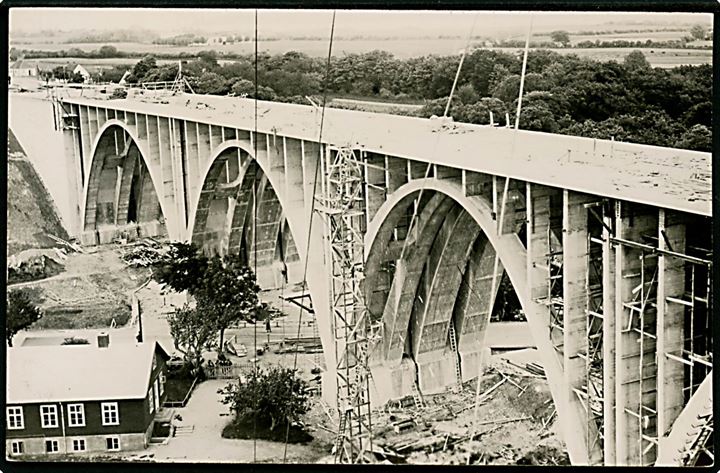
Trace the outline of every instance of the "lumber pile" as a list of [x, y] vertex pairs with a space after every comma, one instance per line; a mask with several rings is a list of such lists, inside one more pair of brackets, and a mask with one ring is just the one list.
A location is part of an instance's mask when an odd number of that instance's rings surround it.
[[285, 337], [282, 341], [279, 348], [275, 351], [278, 353], [294, 352], [296, 351], [306, 353], [317, 353], [322, 352], [322, 345], [319, 337], [295, 337], [289, 338]]
[[121, 256], [122, 260], [131, 267], [146, 267], [154, 265], [163, 259], [169, 250], [167, 246], [152, 238], [148, 237], [139, 241], [125, 245], [125, 249]]

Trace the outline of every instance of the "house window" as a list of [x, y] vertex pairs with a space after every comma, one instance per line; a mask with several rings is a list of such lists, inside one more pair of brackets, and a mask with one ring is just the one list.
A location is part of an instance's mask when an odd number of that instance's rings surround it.
[[7, 428], [10, 430], [23, 429], [24, 425], [23, 408], [21, 407], [7, 407]]
[[58, 428], [58, 423], [57, 406], [53, 405], [40, 405], [41, 419], [41, 423], [43, 428]]
[[162, 372], [160, 372], [159, 377], [159, 388], [161, 396], [163, 393], [164, 395], [165, 376], [166, 375]]
[[68, 404], [68, 425], [71, 427], [80, 427], [85, 425], [84, 404]]
[[117, 402], [108, 402], [101, 404], [102, 418], [102, 424], [106, 426], [111, 425], [119, 425], [119, 415], [118, 406]]
[[120, 441], [119, 437], [115, 436], [111, 436], [113, 437], [106, 437], [106, 442], [107, 450], [114, 451], [119, 451], [120, 449]]
[[54, 453], [59, 451], [59, 447], [58, 442], [57, 440], [46, 440], [45, 443], [46, 453]]
[[152, 371], [154, 372], [156, 368], [157, 364], [156, 360], [156, 356], [154, 355], [153, 354], [152, 363]]
[[160, 407], [160, 400], [159, 385], [159, 381], [157, 377], [153, 385], [154, 389], [154, 403], [155, 409], [161, 408]]
[[152, 413], [154, 409], [154, 399], [152, 385], [148, 391], [148, 408], [150, 413]]
[[84, 438], [79, 438], [81, 439], [73, 439], [72, 442], [72, 450], [76, 452], [82, 451], [86, 451], [86, 442]]
[[23, 441], [12, 441], [11, 446], [11, 454], [14, 455], [19, 455], [24, 453], [24, 445]]

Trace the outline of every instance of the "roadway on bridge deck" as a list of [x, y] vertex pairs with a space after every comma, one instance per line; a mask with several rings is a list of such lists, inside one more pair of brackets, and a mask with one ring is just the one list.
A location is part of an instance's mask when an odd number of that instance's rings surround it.
[[[711, 212], [711, 154], [684, 150], [520, 130], [516, 132], [506, 128], [453, 123], [443, 125], [442, 121], [393, 115], [326, 108], [322, 141], [334, 145], [363, 147], [368, 151], [518, 179], [576, 191], [709, 216]], [[102, 100], [83, 98], [67, 98], [69, 102], [176, 118], [228, 127], [253, 130], [255, 126], [255, 102], [251, 99], [198, 95], [181, 95], [161, 98], [165, 103], [154, 102], [150, 99], [137, 97], [120, 100]], [[310, 106], [258, 101], [257, 118], [257, 131], [306, 140], [318, 141], [321, 110]]]

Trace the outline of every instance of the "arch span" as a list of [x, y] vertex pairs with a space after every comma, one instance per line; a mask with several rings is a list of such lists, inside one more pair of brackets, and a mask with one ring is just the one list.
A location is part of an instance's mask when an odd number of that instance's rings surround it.
[[[117, 119], [111, 119], [104, 123], [100, 128], [92, 143], [86, 183], [84, 187], [81, 212], [84, 235], [91, 234], [93, 240], [97, 230], [106, 227], [100, 234], [100, 242], [108, 242], [124, 226], [132, 219], [137, 224], [141, 223], [141, 217], [151, 221], [157, 216], [159, 227], [145, 230], [149, 235], [154, 236], [163, 231], [171, 232], [173, 215], [169, 210], [169, 204], [161, 198], [159, 171], [155, 165], [144, 140], [140, 139], [126, 123]], [[146, 212], [141, 216], [137, 211], [143, 196], [146, 210], [157, 203], [160, 212]]]
[[[265, 180], [264, 192], [258, 189], [257, 250], [265, 252], [272, 259], [281, 253], [286, 263], [291, 262], [293, 267], [287, 267], [287, 275], [302, 280], [304, 268], [307, 264], [306, 289], [311, 298], [324, 355], [328, 376], [328, 383], [323, 382], [323, 393], [328, 392], [328, 399], [334, 399], [334, 376], [335, 358], [329, 311], [330, 306], [325, 267], [322, 220], [318, 217], [311, 220], [304, 218], [310, 212], [289, 196], [282, 168], [272, 168], [265, 155], [256, 160], [248, 141], [229, 140], [217, 146], [210, 155], [211, 159], [205, 164], [198, 189], [192, 200], [192, 210], [189, 216], [188, 240], [203, 232], [200, 226], [205, 225], [209, 205], [218, 187], [224, 187], [230, 194], [235, 196], [235, 203], [225, 209], [227, 219], [222, 231], [226, 233], [222, 239], [228, 243], [228, 251], [242, 251], [243, 247], [241, 241], [245, 223], [249, 226], [256, 224], [247, 219], [252, 219], [252, 184], [257, 180]], [[235, 171], [229, 173], [231, 183], [217, 184], [222, 177], [221, 163], [238, 150], [243, 158]], [[295, 159], [300, 160], [300, 156], [291, 156], [288, 151], [288, 160]], [[273, 248], [261, 248], [263, 241]], [[259, 227], [263, 222], [266, 228]]]
[[[387, 221], [396, 221], [404, 210], [399, 210], [408, 207], [421, 191], [439, 194], [451, 199], [472, 217], [486, 239], [488, 247], [492, 247], [497, 254], [499, 262], [507, 273], [525, 313], [545, 370], [548, 382], [557, 410], [572, 463], [587, 464], [587, 455], [577, 432], [584, 432], [584, 425], [579, 417], [563, 406], [569, 405], [563, 385], [563, 375], [562, 368], [547, 334], [547, 310], [537, 302], [531, 299], [527, 279], [527, 252], [525, 246], [516, 233], [503, 233], [498, 231], [498, 223], [493, 217], [492, 211], [485, 199], [479, 196], [466, 196], [460, 182], [431, 178], [413, 180], [396, 190], [381, 206], [368, 226], [365, 238], [366, 259], [368, 263], [366, 269], [368, 281], [377, 280], [382, 258], [377, 253], [383, 251], [383, 238], [389, 234]], [[407, 386], [407, 373], [401, 373], [401, 381], [390, 383], [393, 387], [404, 386], [405, 394], [409, 393]], [[379, 398], [387, 397], [387, 393], [376, 393]], [[393, 367], [383, 366], [381, 370], [393, 370]], [[420, 377], [422, 372], [419, 365]]]

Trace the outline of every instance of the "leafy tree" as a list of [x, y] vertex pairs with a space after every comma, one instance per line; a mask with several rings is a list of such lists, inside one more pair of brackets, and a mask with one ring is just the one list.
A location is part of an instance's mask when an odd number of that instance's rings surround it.
[[128, 66], [114, 66], [114, 67], [102, 70], [99, 74], [98, 79], [103, 82], [119, 83], [122, 78], [127, 70], [128, 70]]
[[710, 129], [712, 125], [712, 103], [708, 101], [703, 101], [705, 102], [698, 103], [688, 108], [681, 118], [686, 126], [691, 126], [695, 124], [700, 124], [705, 126]]
[[645, 70], [652, 69], [644, 54], [640, 50], [635, 50], [628, 54], [624, 59], [624, 64], [627, 69], [632, 70]]
[[194, 80], [192, 85], [195, 92], [201, 94], [225, 95], [229, 92], [230, 88], [225, 78], [218, 74], [213, 72], [204, 72]]
[[115, 46], [107, 45], [103, 45], [98, 51], [98, 55], [102, 58], [109, 58], [118, 57], [118, 51], [116, 47]]
[[458, 88], [456, 94], [459, 101], [465, 104], [472, 104], [478, 101], [480, 98], [479, 94], [476, 92], [472, 84], [464, 84]]
[[523, 129], [548, 132], [553, 133], [557, 132], [559, 128], [552, 112], [547, 104], [542, 101], [537, 101], [533, 103], [525, 105], [522, 108], [520, 118], [520, 127]]
[[199, 61], [206, 67], [212, 70], [218, 67], [217, 56], [217, 52], [213, 50], [207, 50], [203, 51], [200, 51], [197, 55]]
[[188, 291], [191, 295], [196, 293], [204, 282], [203, 278], [208, 265], [208, 260], [193, 243], [173, 242], [162, 260], [153, 267], [152, 278], [160, 284], [168, 287], [177, 292]]
[[693, 38], [693, 39], [700, 40], [704, 40], [706, 36], [707, 32], [707, 30], [705, 26], [698, 24], [692, 26], [690, 33]]
[[143, 79], [144, 82], [162, 82], [173, 81], [177, 77], [178, 69], [178, 64], [166, 64], [161, 66], [154, 68], [148, 71], [145, 75]]
[[85, 82], [85, 78], [83, 76], [80, 72], [72, 72], [68, 77], [68, 82], [73, 83], [83, 83]]
[[8, 291], [6, 300], [7, 304], [6, 309], [6, 340], [9, 347], [12, 347], [12, 339], [18, 332], [27, 328], [42, 317], [42, 310], [33, 304], [30, 296], [30, 292], [24, 289]]
[[298, 421], [302, 415], [309, 410], [307, 383], [296, 375], [293, 369], [273, 366], [266, 370], [259, 369], [256, 375], [241, 377], [238, 384], [232, 383], [217, 392], [223, 396], [222, 403], [229, 406], [230, 411], [235, 414], [235, 421], [241, 423], [248, 423], [254, 419], [262, 426], [268, 426], [271, 431], [279, 427], [284, 427], [289, 423]]
[[127, 82], [134, 83], [143, 82], [146, 74], [151, 70], [157, 67], [156, 59], [151, 55], [146, 55], [132, 67], [131, 73], [127, 79]]
[[678, 141], [674, 142], [674, 146], [678, 148], [710, 152], [712, 149], [712, 138], [711, 131], [706, 126], [698, 124], [693, 126], [681, 135]]
[[558, 30], [550, 33], [552, 41], [562, 43], [563, 47], [567, 47], [570, 43], [570, 37], [568, 31]]
[[175, 348], [181, 352], [184, 356], [186, 361], [197, 367], [201, 365], [203, 351], [212, 350], [216, 344], [215, 336], [217, 332], [212, 320], [211, 314], [208, 313], [208, 308], [199, 303], [193, 309], [186, 304], [181, 308], [177, 309], [174, 313], [169, 315], [167, 319], [170, 327], [170, 332], [173, 338]]
[[244, 95], [249, 97], [254, 95], [255, 89], [254, 83], [252, 81], [244, 79], [240, 79], [233, 83], [231, 89], [231, 93], [236, 96], [240, 96]]
[[234, 254], [222, 258], [216, 255], [210, 259], [202, 277], [202, 284], [193, 294], [197, 301], [198, 305], [205, 308], [220, 336], [219, 350], [222, 350], [225, 330], [234, 323], [244, 320], [254, 323], [257, 310], [259, 306], [257, 294], [261, 288], [256, 284], [255, 275], [251, 269], [245, 265], [240, 255]]

